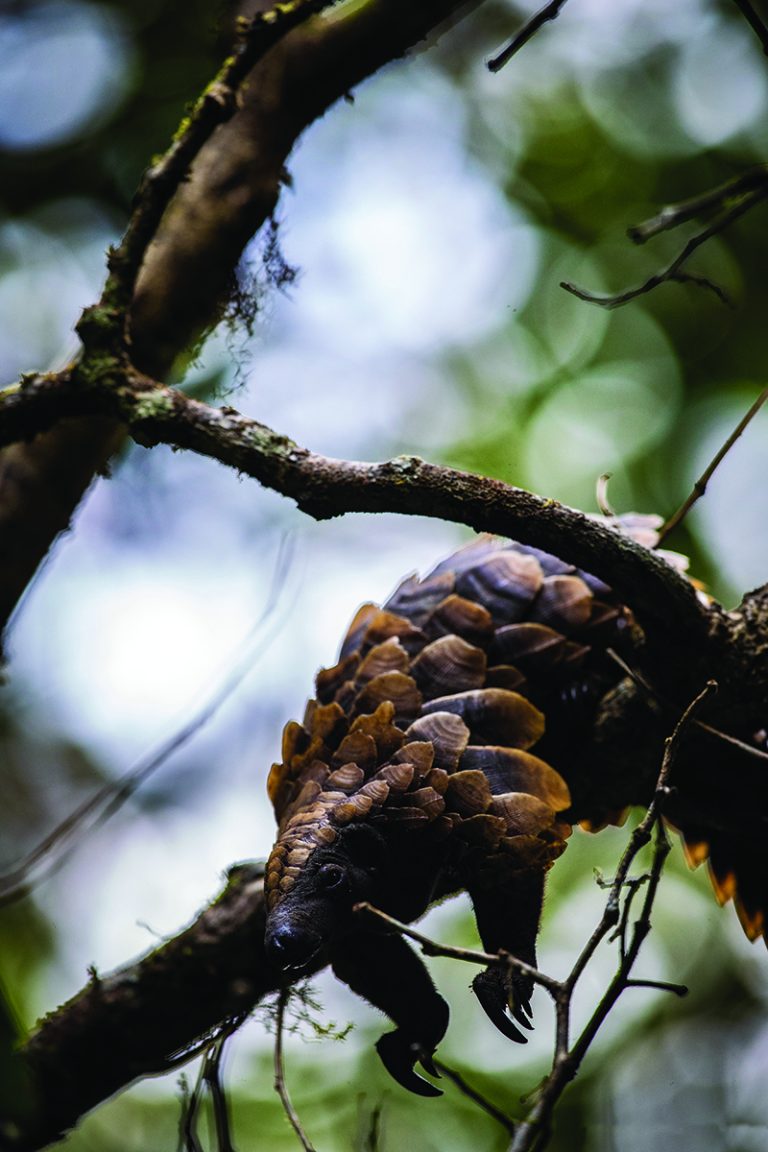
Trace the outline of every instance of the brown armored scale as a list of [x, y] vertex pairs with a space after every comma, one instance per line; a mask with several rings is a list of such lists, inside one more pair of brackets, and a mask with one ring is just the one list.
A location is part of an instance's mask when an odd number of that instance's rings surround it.
[[[435, 901], [465, 889], [472, 900], [482, 944], [489, 953], [504, 949], [533, 965], [546, 872], [565, 848], [573, 819], [595, 827], [615, 817], [622, 806], [644, 798], [637, 780], [615, 793], [598, 780], [602, 798], [597, 804], [588, 751], [598, 704], [623, 676], [605, 652], [637, 634], [632, 617], [603, 583], [534, 548], [483, 536], [436, 567], [426, 578], [407, 578], [382, 608], [367, 603], [357, 612], [343, 643], [337, 665], [320, 672], [302, 724], [290, 722], [283, 733], [282, 763], [273, 766], [268, 785], [280, 829], [267, 866], [267, 949], [274, 963], [291, 979], [329, 963], [344, 982], [387, 1014], [397, 1026], [376, 1044], [384, 1064], [401, 1085], [426, 1096], [440, 1091], [413, 1071], [416, 1060], [432, 1073], [431, 1056], [447, 1028], [448, 1010], [421, 962], [401, 936], [371, 927], [352, 908], [365, 900], [403, 922], [415, 921]], [[531, 983], [493, 967], [477, 975], [472, 987], [491, 1020], [511, 1039], [525, 1041], [520, 1028], [529, 1028]], [[688, 833], [693, 857], [705, 856], [712, 839], [676, 820]], [[740, 903], [740, 914], [751, 936], [762, 932], [762, 913]]]

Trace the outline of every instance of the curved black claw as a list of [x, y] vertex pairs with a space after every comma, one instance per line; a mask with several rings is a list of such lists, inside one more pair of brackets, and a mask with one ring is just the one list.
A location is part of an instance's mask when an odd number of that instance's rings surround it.
[[419, 1046], [407, 1039], [400, 1029], [385, 1034], [376, 1042], [376, 1048], [381, 1059], [388, 1072], [401, 1086], [418, 1095], [425, 1097], [435, 1097], [443, 1094], [441, 1090], [415, 1073], [414, 1066], [416, 1060], [420, 1060], [423, 1066], [430, 1072], [431, 1058], [420, 1050]]
[[422, 1050], [418, 1060], [429, 1075], [439, 1079], [441, 1078], [440, 1073], [435, 1065], [431, 1056]]
[[533, 1030], [533, 1025], [530, 1018], [532, 1014], [529, 1005], [521, 1001], [515, 1000], [510, 1006], [510, 1010], [513, 1017], [522, 1027], [528, 1030]]
[[[518, 1043], [527, 1043], [527, 1038], [512, 1022], [508, 1015], [509, 1003], [509, 996], [502, 973], [497, 969], [487, 969], [476, 976], [472, 983], [473, 990], [488, 1017], [504, 1036]], [[512, 1013], [517, 1021], [530, 1030], [532, 1026], [524, 1014], [526, 1010], [530, 1012], [527, 1001], [516, 997]]]

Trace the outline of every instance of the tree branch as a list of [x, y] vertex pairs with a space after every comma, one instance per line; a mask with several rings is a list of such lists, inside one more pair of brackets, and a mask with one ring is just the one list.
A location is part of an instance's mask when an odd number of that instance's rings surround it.
[[138, 191], [128, 227], [119, 246], [110, 253], [110, 274], [104, 294], [111, 305], [122, 309], [122, 319], [126, 321], [139, 271], [149, 245], [155, 236], [166, 208], [188, 174], [193, 162], [218, 127], [228, 121], [236, 113], [243, 84], [250, 71], [287, 35], [314, 15], [335, 4], [339, 0], [288, 0], [241, 23], [234, 51], [224, 63], [214, 81], [207, 86], [163, 158], [146, 171]]
[[659, 544], [683, 521], [696, 502], [705, 495], [709, 481], [719, 465], [748, 426], [768, 398], [768, 385], [761, 392], [694, 484], [691, 492], [684, 502], [662, 527], [659, 536]]
[[546, 22], [556, 19], [567, 0], [550, 0], [529, 19], [524, 25], [487, 63], [488, 69], [492, 72], [498, 72], [533, 37]]
[[124, 421], [137, 441], [145, 445], [166, 443], [212, 457], [258, 480], [262, 484], [294, 499], [301, 510], [319, 520], [353, 512], [393, 512], [449, 520], [542, 547], [604, 579], [634, 609], [645, 626], [702, 639], [712, 624], [712, 613], [699, 602], [691, 584], [663, 560], [619, 532], [603, 526], [583, 514], [499, 481], [431, 464], [410, 456], [376, 464], [337, 460], [317, 455], [231, 408], [214, 408], [127, 371], [121, 378], [85, 378], [77, 372], [28, 379], [0, 405], [0, 444], [30, 435], [65, 415], [106, 414]]
[[195, 160], [188, 179], [179, 186], [141, 269], [131, 313], [132, 358], [137, 366], [155, 375], [165, 376], [176, 355], [216, 319], [228, 294], [233, 273], [245, 245], [272, 214], [286, 179], [286, 162], [296, 142], [305, 129], [366, 78], [435, 32], [439, 26], [478, 7], [482, 0], [369, 0], [344, 4], [299, 26], [281, 40], [247, 76], [237, 113], [213, 134]]
[[265, 914], [261, 865], [250, 863], [231, 868], [223, 893], [184, 931], [134, 963], [104, 977], [93, 972], [90, 983], [72, 999], [43, 1020], [21, 1052], [29, 1084], [27, 1099], [21, 1103], [15, 1125], [0, 1126], [0, 1149], [28, 1152], [58, 1139], [86, 1113], [135, 1078], [167, 1070], [194, 1053], [197, 1042], [229, 1018], [249, 1012], [262, 996], [278, 988], [277, 977], [267, 963], [264, 947]]
[[283, 1053], [284, 1014], [287, 1001], [290, 995], [290, 989], [282, 988], [279, 995], [275, 1033], [274, 1062], [274, 1086], [290, 1124], [294, 1131], [305, 1152], [316, 1152], [305, 1132], [289, 1094], [285, 1076]]
[[[238, 88], [239, 107], [226, 123], [220, 123], [232, 109], [228, 83], [223, 104], [217, 104], [217, 86], [203, 99], [205, 129], [190, 130], [194, 148], [180, 143], [190, 138], [183, 131], [160, 168], [174, 179], [149, 181], [143, 191], [150, 200], [161, 191], [152, 208], [138, 205], [133, 222], [144, 220], [113, 264], [117, 272], [124, 255], [128, 270], [124, 284], [130, 285], [143, 255], [130, 314], [131, 358], [137, 365], [161, 377], [167, 374], [177, 356], [217, 319], [243, 248], [274, 211], [286, 175], [285, 164], [300, 134], [358, 83], [429, 36], [438, 26], [476, 8], [483, 0], [354, 0], [328, 15], [301, 23], [275, 44], [287, 27], [283, 22], [261, 32], [251, 40], [260, 52], [272, 35], [274, 43]], [[56, 536], [68, 527], [74, 511], [96, 474], [104, 470], [123, 439], [123, 429], [111, 422], [87, 420], [56, 428], [31, 444], [14, 444], [0, 454], [0, 624], [3, 628]], [[96, 321], [122, 325], [124, 316], [107, 314], [110, 304]], [[286, 6], [293, 12], [308, 10], [301, 1]], [[196, 159], [186, 180], [184, 167], [194, 155]], [[157, 216], [170, 199], [156, 232]], [[145, 255], [144, 248], [150, 235], [154, 238]], [[89, 339], [99, 337], [92, 326]]]
[[756, 11], [750, 0], [734, 0], [736, 5], [759, 39], [764, 53], [768, 56], [768, 28], [765, 23]]
[[[665, 282], [694, 283], [711, 291], [725, 304], [732, 306], [732, 300], [726, 290], [707, 277], [685, 271], [684, 266], [693, 254], [707, 241], [724, 230], [768, 197], [768, 179], [750, 175], [750, 180], [754, 180], [754, 186], [735, 203], [724, 209], [722, 215], [688, 240], [681, 250], [668, 266], [649, 277], [640, 285], [615, 294], [598, 294], [579, 287], [572, 282], [562, 281], [560, 286], [583, 301], [601, 306], [610, 310], [621, 306], [653, 290]], [[630, 231], [630, 236], [638, 242], [643, 242], [652, 235], [678, 225], [693, 215], [695, 200], [682, 205], [678, 211], [668, 208], [653, 220]], [[708, 195], [712, 204], [719, 195], [722, 204], [726, 198], [723, 188]]]
[[697, 217], [705, 216], [712, 211], [723, 211], [729, 203], [738, 202], [747, 194], [759, 190], [768, 191], [768, 165], [762, 164], [719, 186], [681, 202], [664, 206], [658, 214], [650, 219], [628, 229], [627, 234], [632, 241], [639, 245], [644, 243], [663, 232], [673, 229]]
[[[664, 802], [680, 745], [694, 717], [716, 690], [718, 686], [711, 680], [684, 711], [671, 736], [667, 738], [654, 796], [642, 820], [633, 831], [615, 874], [601, 920], [556, 997], [557, 1028], [555, 1054], [551, 1071], [541, 1088], [536, 1103], [525, 1121], [520, 1124], [509, 1152], [528, 1152], [546, 1145], [554, 1109], [564, 1090], [577, 1073], [588, 1050], [609, 1013], [623, 992], [632, 985], [630, 974], [651, 926], [650, 917], [664, 864], [671, 847], [661, 817]], [[641, 913], [634, 925], [628, 946], [622, 945], [619, 965], [607, 989], [576, 1042], [569, 1047], [568, 1025], [574, 988], [599, 944], [619, 921], [621, 896], [631, 867], [639, 851], [650, 841], [655, 825], [656, 842]], [[679, 992], [679, 986], [670, 986], [664, 990]]]

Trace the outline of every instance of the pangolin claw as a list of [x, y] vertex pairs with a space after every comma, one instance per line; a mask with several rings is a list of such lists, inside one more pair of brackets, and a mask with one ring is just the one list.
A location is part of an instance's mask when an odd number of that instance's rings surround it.
[[[527, 1043], [527, 1037], [514, 1025], [509, 1017], [507, 995], [502, 981], [497, 972], [486, 970], [475, 977], [472, 984], [473, 990], [486, 1014], [501, 1033], [511, 1040], [518, 1043]], [[520, 1000], [515, 1007], [514, 1014], [516, 1019], [520, 1021], [522, 1003]], [[524, 1026], [531, 1029], [530, 1023], [526, 1020]]]
[[429, 1075], [439, 1079], [440, 1078], [440, 1074], [431, 1056], [425, 1052], [420, 1052], [419, 1061], [422, 1066]]
[[513, 1018], [524, 1028], [528, 1030], [533, 1030], [533, 1025], [530, 1019], [531, 1012], [529, 1006], [520, 1001], [515, 1001], [510, 1008]]
[[425, 1097], [435, 1097], [443, 1094], [441, 1090], [415, 1073], [414, 1066], [416, 1059], [420, 1061], [427, 1071], [431, 1071], [430, 1066], [432, 1062], [430, 1057], [420, 1050], [418, 1045], [408, 1041], [400, 1030], [384, 1034], [377, 1042], [376, 1048], [383, 1063], [390, 1075], [402, 1086], [415, 1094]]

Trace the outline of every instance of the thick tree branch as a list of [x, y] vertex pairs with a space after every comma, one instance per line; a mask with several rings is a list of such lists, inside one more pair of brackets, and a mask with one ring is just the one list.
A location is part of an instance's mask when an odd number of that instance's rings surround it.
[[136, 197], [136, 205], [121, 243], [110, 255], [110, 276], [106, 290], [110, 304], [122, 306], [124, 321], [130, 307], [138, 274], [148, 246], [154, 238], [165, 210], [187, 175], [195, 159], [218, 127], [236, 115], [238, 99], [243, 103], [241, 88], [249, 72], [289, 33], [338, 0], [290, 0], [263, 12], [258, 12], [248, 21], [242, 21], [234, 51], [222, 66], [218, 75], [199, 98], [186, 122], [161, 161], [146, 171]]
[[296, 501], [300, 509], [318, 520], [353, 512], [393, 512], [448, 520], [531, 543], [551, 551], [603, 578], [632, 606], [648, 629], [660, 628], [672, 634], [703, 638], [711, 624], [713, 615], [698, 600], [693, 587], [666, 562], [622, 534], [602, 526], [585, 515], [502, 482], [404, 457], [378, 464], [343, 461], [317, 455], [230, 408], [214, 408], [167, 387], [157, 386], [126, 371], [122, 379], [83, 381], [77, 373], [29, 379], [0, 406], [0, 444], [23, 437], [65, 415], [106, 414], [123, 420], [140, 444], [166, 443], [212, 457]]
[[264, 949], [265, 916], [260, 865], [244, 864], [231, 869], [225, 889], [190, 927], [133, 964], [104, 977], [94, 973], [86, 988], [43, 1020], [21, 1052], [28, 1076], [28, 1093], [13, 1124], [0, 1125], [0, 1150], [31, 1150], [58, 1139], [88, 1111], [137, 1077], [168, 1070], [196, 1045], [197, 1041], [230, 1017], [248, 1013], [263, 995], [278, 988], [276, 977], [268, 965]]
[[[285, 163], [301, 133], [356, 84], [430, 35], [437, 26], [478, 6], [482, 0], [354, 0], [323, 18], [315, 17], [292, 30], [261, 59], [238, 90], [238, 111], [207, 140], [186, 180], [184, 166], [201, 141], [193, 132], [195, 147], [168, 166], [178, 185], [140, 270], [130, 321], [133, 360], [143, 368], [164, 377], [177, 357], [217, 316], [245, 244], [272, 214], [286, 176]], [[58, 533], [67, 528], [74, 511], [96, 473], [103, 470], [122, 439], [119, 425], [87, 420], [78, 426], [60, 427], [30, 444], [15, 444], [0, 455], [0, 629], [6, 622]], [[126, 257], [131, 283], [146, 242], [155, 230], [157, 211], [145, 212], [140, 202], [133, 219], [146, 219], [125, 251], [117, 250], [116, 267]], [[204, 99], [206, 125], [216, 123], [215, 91]], [[162, 197], [154, 203], [161, 208], [173, 190], [172, 182], [162, 181]], [[257, 56], [267, 39], [256, 36]], [[274, 31], [275, 40], [285, 31], [285, 22]]]
[[273, 212], [286, 177], [285, 164], [300, 134], [334, 103], [385, 64], [401, 56], [449, 19], [477, 7], [482, 0], [368, 0], [343, 5], [307, 22], [284, 38], [250, 73], [243, 87], [239, 112], [217, 130], [196, 159], [188, 180], [179, 187], [142, 268], [132, 309], [133, 359], [140, 368], [161, 377], [166, 374], [174, 357], [216, 318], [244, 246]]

